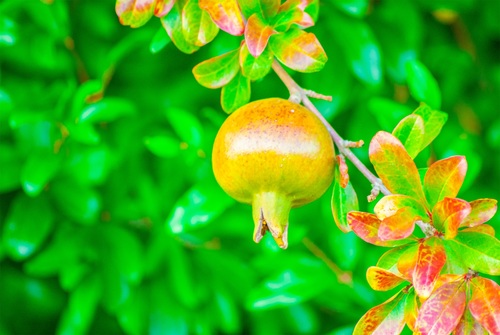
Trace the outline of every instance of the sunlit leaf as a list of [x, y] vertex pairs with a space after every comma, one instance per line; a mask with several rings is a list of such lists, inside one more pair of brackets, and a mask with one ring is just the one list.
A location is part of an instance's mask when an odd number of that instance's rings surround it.
[[463, 229], [461, 232], [476, 232], [486, 234], [494, 237], [495, 235], [495, 230], [491, 225], [485, 224], [481, 224], [481, 225]]
[[195, 66], [192, 71], [198, 83], [208, 88], [219, 88], [229, 83], [237, 74], [239, 70], [239, 63], [238, 61], [239, 49], [237, 49], [202, 62]]
[[219, 29], [213, 22], [208, 13], [200, 8], [197, 0], [188, 0], [184, 6], [182, 12], [182, 31], [187, 42], [198, 46], [202, 46], [212, 41], [217, 34]]
[[176, 0], [156, 0], [156, 6], [154, 11], [154, 15], [161, 18], [162, 17], [166, 15], [167, 15], [174, 5]]
[[373, 138], [370, 143], [369, 152], [370, 160], [374, 167], [378, 175], [382, 180], [384, 184], [392, 193], [406, 195], [412, 197], [421, 202], [425, 199], [417, 168], [415, 164], [404, 148], [400, 141], [391, 134], [386, 132], [380, 131]]
[[389, 335], [393, 334], [395, 335], [400, 334], [404, 327], [404, 317], [405, 295], [404, 291], [401, 291], [382, 304], [370, 309], [358, 322], [353, 332], [353, 335], [376, 334], [385, 334]]
[[430, 166], [427, 171], [424, 178], [424, 189], [427, 200], [431, 208], [446, 197], [453, 198], [457, 195], [464, 181], [467, 170], [467, 162], [464, 156], [453, 156], [448, 158], [437, 161]]
[[444, 199], [440, 201], [434, 206], [432, 214], [434, 226], [440, 231], [444, 231], [446, 239], [454, 238], [458, 232], [458, 229], [463, 220], [469, 215], [471, 208], [468, 202], [462, 199], [445, 197]]
[[348, 221], [347, 214], [352, 211], [358, 211], [359, 209], [358, 199], [355, 191], [351, 183], [348, 180], [344, 188], [341, 184], [342, 181], [340, 169], [340, 164], [335, 164], [335, 173], [331, 203], [332, 212], [334, 220], [338, 228], [345, 233], [351, 231], [351, 228]]
[[251, 55], [255, 57], [259, 57], [266, 48], [271, 35], [275, 33], [273, 30], [261, 16], [257, 14], [253, 14], [248, 20], [245, 29], [245, 42]]
[[235, 0], [199, 0], [199, 7], [207, 11], [212, 19], [219, 28], [232, 35], [242, 35], [245, 29], [244, 20], [237, 1]]
[[403, 208], [408, 207], [413, 211], [414, 215], [425, 221], [430, 220], [430, 219], [424, 206], [419, 202], [413, 198], [409, 196], [398, 194], [392, 194], [383, 197], [375, 206], [374, 211], [378, 218], [383, 220], [388, 217], [395, 215], [397, 211]]
[[468, 306], [471, 313], [476, 320], [491, 334], [500, 334], [500, 286], [492, 280], [490, 279], [479, 277], [471, 279], [470, 285], [472, 293]]
[[291, 28], [288, 32], [272, 35], [269, 42], [269, 45], [271, 49], [280, 62], [292, 69], [301, 72], [316, 72], [322, 69], [327, 61], [327, 57], [320, 43], [314, 34], [305, 32], [299, 29]]
[[373, 266], [368, 268], [366, 275], [367, 280], [371, 288], [378, 291], [386, 291], [396, 287], [405, 281], [405, 279], [400, 277], [389, 271], [379, 267]]
[[417, 60], [409, 60], [406, 64], [407, 79], [410, 92], [414, 99], [419, 102], [425, 102], [433, 108], [436, 109], [440, 108], [441, 104], [441, 92], [436, 80], [424, 64]]
[[400, 121], [392, 133], [395, 137], [399, 139], [406, 149], [411, 158], [414, 159], [422, 149], [422, 145], [425, 131], [423, 118], [418, 115], [411, 114]]
[[398, 269], [398, 263], [400, 259], [407, 249], [411, 247], [414, 244], [407, 244], [397, 247], [393, 248], [385, 252], [379, 259], [376, 266], [382, 268], [391, 272], [399, 276], [401, 274]]
[[417, 262], [418, 258], [418, 253], [420, 244], [415, 243], [410, 245], [402, 254], [399, 259], [397, 263], [397, 268], [399, 272], [406, 279], [411, 282], [413, 281], [413, 277]]
[[172, 8], [166, 16], [162, 17], [161, 22], [171, 40], [179, 50], [185, 53], [190, 54], [197, 51], [200, 47], [188, 42], [184, 36], [182, 25], [182, 8], [177, 1]]
[[486, 331], [481, 325], [472, 315], [469, 308], [466, 308], [464, 313], [459, 323], [455, 329], [452, 335], [487, 335]]
[[415, 324], [418, 316], [419, 310], [419, 305], [417, 301], [417, 297], [415, 293], [415, 290], [412, 288], [409, 292], [406, 297], [404, 313], [404, 320], [407, 325], [410, 329], [410, 330], [415, 331]]
[[434, 288], [434, 285], [437, 278], [446, 261], [446, 252], [441, 240], [437, 237], [429, 237], [423, 242], [419, 244], [417, 260], [413, 274], [413, 279], [412, 281], [416, 292], [419, 297], [426, 298], [430, 296]]
[[240, 52], [239, 59], [241, 70], [244, 76], [253, 81], [261, 79], [267, 75], [271, 69], [273, 60], [274, 58], [272, 53], [269, 48], [266, 48], [259, 57], [255, 57], [251, 55], [245, 42], [241, 47]]
[[244, 76], [240, 72], [227, 84], [222, 88], [221, 95], [221, 104], [223, 109], [227, 114], [231, 113], [240, 107], [246, 104], [250, 101], [251, 91], [250, 79]]
[[465, 266], [475, 271], [493, 275], [500, 275], [500, 241], [494, 237], [486, 234], [475, 232], [459, 232], [454, 239], [444, 241], [448, 246], [454, 250], [457, 256], [461, 258]]
[[155, 10], [156, 0], [116, 0], [115, 11], [119, 18], [121, 24], [129, 26], [136, 28], [141, 26], [145, 24], [152, 17]]
[[349, 224], [351, 228], [360, 238], [369, 243], [380, 246], [396, 246], [404, 244], [409, 242], [409, 239], [390, 241], [383, 241], [378, 235], [378, 233], [381, 222], [376, 215], [369, 213], [352, 211], [348, 213], [347, 218]]
[[314, 25], [313, 18], [301, 8], [302, 2], [301, 0], [288, 0], [280, 6], [278, 13], [272, 22], [273, 27], [276, 31], [283, 32], [288, 30], [292, 24], [296, 24], [301, 27], [304, 28], [310, 27]]
[[411, 207], [403, 207], [391, 216], [383, 219], [379, 228], [379, 237], [383, 240], [398, 240], [403, 239], [408, 237], [414, 232], [415, 222], [420, 218], [415, 215], [415, 210]]
[[495, 214], [497, 210], [497, 200], [493, 199], [480, 199], [470, 202], [471, 211], [468, 217], [463, 221], [462, 220], [461, 226], [474, 227], [482, 224], [490, 220]]
[[448, 114], [440, 111], [431, 109], [429, 106], [422, 102], [421, 104], [413, 113], [422, 117], [424, 122], [424, 135], [421, 150], [422, 150], [426, 147], [437, 137], [448, 118]]
[[426, 334], [430, 335], [439, 334], [450, 334], [458, 324], [465, 309], [466, 301], [466, 284], [462, 281], [454, 281], [456, 282], [447, 283], [443, 285], [432, 294], [422, 305], [419, 311], [415, 327], [418, 334]]

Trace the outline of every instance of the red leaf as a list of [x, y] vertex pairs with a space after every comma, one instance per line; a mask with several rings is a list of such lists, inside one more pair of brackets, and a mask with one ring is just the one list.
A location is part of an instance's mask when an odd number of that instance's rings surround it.
[[199, 7], [207, 11], [212, 19], [219, 28], [232, 35], [238, 36], [243, 34], [245, 29], [244, 20], [237, 1], [235, 0], [199, 0]]
[[245, 29], [245, 41], [247, 45], [249, 52], [255, 57], [260, 56], [266, 47], [270, 37], [274, 32], [272, 28], [257, 14], [253, 14], [248, 20]]
[[384, 246], [394, 246], [404, 244], [408, 242], [407, 240], [389, 241], [385, 241], [381, 240], [378, 236], [378, 232], [381, 222], [374, 214], [362, 212], [353, 211], [348, 213], [347, 218], [350, 226], [353, 231], [362, 239], [367, 242], [375, 245]]
[[346, 188], [347, 185], [349, 181], [348, 167], [345, 161], [345, 157], [341, 154], [340, 154], [336, 156], [339, 168], [339, 172], [340, 172], [339, 176], [340, 178], [339, 183], [342, 188]]
[[430, 335], [450, 334], [456, 328], [465, 309], [466, 301], [466, 294], [465, 290], [466, 286], [462, 280], [445, 284], [433, 293], [422, 305], [420, 309], [415, 328], [417, 334]]
[[436, 237], [429, 237], [425, 241], [419, 245], [416, 265], [413, 274], [413, 279], [412, 281], [416, 292], [419, 297], [424, 298], [429, 297], [433, 290], [435, 282], [446, 261], [446, 255], [444, 247], [441, 240]]
[[384, 184], [392, 193], [406, 195], [414, 198], [418, 201], [423, 203], [425, 199], [417, 168], [415, 164], [400, 141], [391, 134], [380, 130], [373, 138], [370, 144], [369, 151], [370, 160], [374, 167], [378, 175], [382, 180]]
[[295, 29], [293, 27], [285, 33], [276, 34], [271, 37], [270, 44], [271, 49], [280, 62], [292, 69], [301, 72], [317, 72], [323, 68], [328, 58], [322, 46], [314, 34], [305, 32], [299, 29]]
[[389, 271], [379, 267], [373, 266], [368, 268], [366, 276], [369, 284], [372, 289], [379, 291], [386, 291], [391, 289], [401, 284], [406, 280], [402, 278]]
[[131, 26], [132, 28], [136, 28], [141, 26], [148, 22], [152, 16], [155, 10], [156, 0], [116, 0], [115, 11], [118, 16], [121, 24]]
[[446, 197], [434, 206], [432, 214], [434, 226], [440, 231], [444, 231], [446, 239], [452, 239], [457, 235], [459, 226], [472, 210], [468, 202], [457, 198], [450, 198]]
[[400, 334], [404, 327], [404, 313], [405, 295], [403, 291], [401, 291], [382, 304], [370, 309], [358, 322], [353, 332], [353, 335], [376, 334], [393, 335]]
[[169, 11], [171, 10], [175, 3], [175, 0], [157, 0], [156, 7], [155, 5], [154, 15], [158, 17], [162, 17], [168, 14]]
[[492, 280], [480, 277], [476, 277], [471, 280], [472, 295], [468, 305], [471, 313], [476, 320], [491, 334], [500, 335], [500, 286]]
[[437, 203], [447, 197], [454, 198], [458, 193], [463, 183], [467, 170], [467, 162], [464, 156], [454, 156], [440, 160], [432, 164], [428, 169], [424, 177], [424, 188], [427, 200], [431, 208]]
[[474, 227], [484, 223], [490, 220], [495, 214], [497, 210], [497, 200], [491, 199], [479, 199], [474, 201], [470, 202], [471, 212], [467, 218], [462, 222], [462, 226]]
[[420, 218], [416, 215], [411, 207], [403, 207], [397, 211], [393, 216], [387, 217], [383, 219], [379, 228], [379, 235], [380, 239], [386, 241], [395, 240], [399, 240], [410, 236], [413, 232], [415, 226], [415, 222]]

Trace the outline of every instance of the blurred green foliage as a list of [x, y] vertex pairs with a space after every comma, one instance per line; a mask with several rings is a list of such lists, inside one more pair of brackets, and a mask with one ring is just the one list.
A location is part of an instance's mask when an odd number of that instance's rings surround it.
[[[114, 0], [2, 0], [0, 10], [0, 334], [56, 333], [63, 334], [181, 334], [242, 333], [265, 334], [350, 334], [356, 321], [370, 308], [394, 294], [371, 291], [364, 274], [385, 250], [366, 244], [352, 233], [342, 234], [333, 223], [329, 191], [320, 200], [291, 212], [288, 251], [280, 250], [269, 235], [258, 246], [251, 241], [253, 227], [250, 207], [233, 202], [217, 185], [211, 172], [210, 155], [214, 137], [225, 116], [220, 107], [218, 91], [199, 87], [190, 71], [197, 63], [237, 47], [240, 39], [222, 33], [210, 44], [191, 56], [183, 54], [171, 44], [158, 19], [137, 30], [120, 26], [114, 10]], [[368, 142], [377, 130], [391, 131], [400, 119], [416, 108], [420, 99], [449, 114], [447, 124], [432, 146], [418, 155], [416, 162], [423, 168], [429, 161], [457, 154], [466, 155], [470, 169], [459, 197], [469, 200], [486, 197], [500, 199], [500, 33], [500, 2], [491, 0], [417, 0], [411, 1], [323, 0], [317, 25], [312, 28], [330, 58], [321, 73], [292, 75], [303, 87], [333, 96], [333, 102], [317, 101], [319, 109], [345, 138]], [[252, 83], [252, 100], [268, 97], [287, 97], [289, 93], [274, 74]], [[351, 166], [351, 180], [360, 198], [361, 211], [373, 207], [365, 200], [371, 189], [367, 181]], [[332, 263], [353, 276], [349, 285], [331, 269]], [[353, 151], [368, 164], [366, 146]], [[498, 214], [490, 223], [500, 229]]]

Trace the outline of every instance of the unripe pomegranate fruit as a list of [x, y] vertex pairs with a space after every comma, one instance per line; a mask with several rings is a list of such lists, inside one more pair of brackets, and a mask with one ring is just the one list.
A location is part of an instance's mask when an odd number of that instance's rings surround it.
[[281, 249], [287, 247], [288, 218], [291, 209], [308, 203], [318, 198], [325, 192], [332, 182], [335, 154], [332, 140], [326, 128], [317, 117], [301, 105], [283, 99], [271, 98], [252, 102], [240, 108], [230, 115], [221, 127], [215, 139], [212, 158], [213, 168], [216, 179], [225, 192], [238, 201], [253, 205], [254, 241], [259, 242], [268, 229]]

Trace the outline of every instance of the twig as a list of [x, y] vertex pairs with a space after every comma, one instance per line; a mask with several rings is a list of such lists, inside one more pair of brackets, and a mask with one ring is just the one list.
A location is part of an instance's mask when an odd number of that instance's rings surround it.
[[290, 92], [292, 101], [300, 103], [300, 102], [318, 117], [326, 127], [340, 152], [351, 161], [356, 168], [369, 180], [374, 188], [379, 190], [385, 195], [392, 194], [383, 184], [380, 179], [375, 176], [352, 152], [345, 144], [346, 142], [342, 138], [322, 115], [310, 100], [305, 90], [301, 88], [276, 60], [273, 61], [272, 67], [275, 72], [283, 82]]
[[350, 272], [344, 271], [337, 266], [320, 248], [309, 239], [305, 237], [302, 242], [307, 249], [313, 254], [324, 262], [332, 271], [336, 276], [339, 282], [340, 283], [352, 286], [353, 282], [352, 275]]

